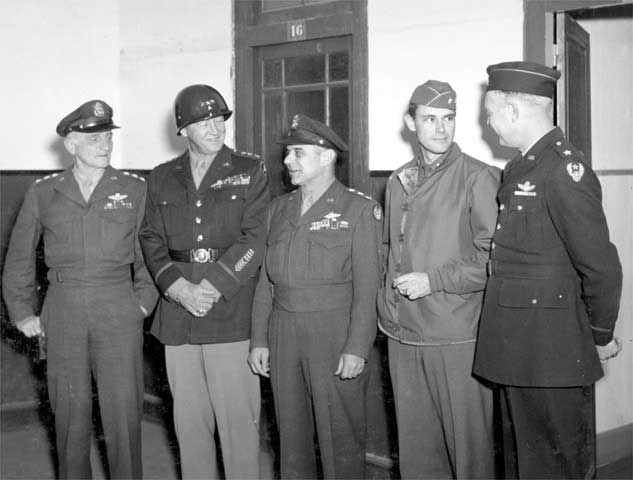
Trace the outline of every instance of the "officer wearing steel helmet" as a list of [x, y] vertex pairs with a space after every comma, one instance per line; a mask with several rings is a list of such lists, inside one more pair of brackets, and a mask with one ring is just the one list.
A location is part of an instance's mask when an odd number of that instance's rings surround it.
[[255, 478], [259, 476], [259, 432], [260, 396], [258, 379], [250, 373], [245, 361], [249, 347], [251, 307], [255, 281], [265, 246], [265, 213], [269, 200], [268, 183], [263, 163], [256, 155], [233, 151], [225, 145], [225, 122], [232, 114], [221, 94], [208, 85], [191, 85], [181, 91], [175, 99], [175, 117], [178, 134], [188, 138], [188, 148], [182, 155], [155, 168], [148, 181], [148, 198], [145, 219], [139, 236], [149, 269], [162, 295], [150, 330], [165, 346], [167, 375], [173, 398], [174, 420], [179, 446], [183, 478], [218, 478], [214, 437], [217, 428], [227, 478]]
[[[26, 336], [45, 335], [47, 347], [47, 373], [48, 393], [55, 416], [55, 426], [58, 473], [61, 478], [91, 478], [90, 451], [92, 429], [93, 377], [97, 388], [111, 478], [142, 478], [141, 425], [143, 398], [143, 375], [142, 368], [143, 320], [154, 307], [158, 295], [144, 263], [137, 235], [144, 211], [146, 188], [144, 180], [134, 174], [117, 170], [109, 166], [112, 147], [113, 113], [112, 108], [103, 100], [93, 100], [83, 104], [61, 119], [56, 130], [73, 160], [73, 166], [62, 172], [39, 178], [29, 189], [14, 227], [7, 255], [3, 277], [3, 292], [11, 319]], [[49, 285], [40, 315], [36, 316], [31, 303], [35, 278], [35, 248], [43, 236]]]

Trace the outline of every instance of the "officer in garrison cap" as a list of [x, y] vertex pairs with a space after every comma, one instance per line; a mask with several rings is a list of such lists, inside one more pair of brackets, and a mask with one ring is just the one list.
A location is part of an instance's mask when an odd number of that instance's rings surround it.
[[[154, 307], [158, 294], [145, 266], [137, 234], [144, 214], [146, 187], [143, 179], [134, 174], [114, 169], [109, 165], [113, 142], [112, 109], [105, 101], [93, 100], [83, 104], [60, 121], [56, 129], [73, 160], [73, 165], [67, 170], [38, 179], [28, 190], [12, 233], [3, 273], [3, 293], [12, 322], [28, 337], [46, 336], [48, 393], [55, 416], [56, 444], [60, 478], [91, 478], [90, 449], [92, 434], [92, 377], [96, 383], [111, 478], [142, 478], [141, 427], [143, 397], [142, 342], [143, 320]], [[35, 250], [42, 235], [49, 285], [41, 312], [38, 316], [31, 306], [35, 281]]]
[[394, 171], [387, 182], [385, 230], [383, 237], [389, 244], [385, 284], [378, 297], [379, 327], [388, 337], [389, 364], [398, 424], [399, 465], [402, 478], [494, 478], [494, 453], [492, 429], [492, 391], [471, 376], [478, 322], [486, 279], [486, 267], [497, 216], [496, 197], [500, 175], [498, 170], [463, 153], [454, 139], [456, 124], [456, 93], [448, 83], [430, 80], [414, 89], [404, 121], [407, 127], [415, 136], [417, 145], [415, 157]]
[[523, 478], [592, 478], [595, 474], [595, 442], [593, 400], [593, 385], [603, 375], [602, 364], [619, 352], [621, 344], [613, 335], [621, 295], [622, 273], [616, 249], [611, 242], [603, 209], [600, 183], [592, 169], [552, 120], [553, 99], [560, 72], [542, 65], [528, 62], [505, 62], [488, 67], [489, 80], [485, 101], [488, 124], [498, 135], [501, 144], [517, 148], [520, 152], [506, 165], [498, 196], [499, 212], [489, 267], [490, 273], [480, 325], [474, 373], [498, 385], [502, 402], [503, 425], [512, 425], [511, 435], [504, 435], [505, 476]]
[[179, 446], [182, 478], [219, 478], [214, 437], [216, 430], [220, 441], [226, 477], [239, 479], [258, 478], [260, 395], [258, 378], [252, 375], [246, 363], [249, 345], [251, 309], [257, 274], [265, 248], [266, 208], [269, 202], [268, 180], [262, 160], [250, 153], [234, 151], [225, 145], [225, 123], [232, 114], [221, 94], [209, 85], [192, 85], [183, 89], [174, 100], [177, 132], [188, 140], [188, 148], [181, 156], [155, 167], [148, 181], [148, 202], [140, 239], [149, 269], [162, 295], [150, 330], [165, 346], [167, 376], [173, 398], [174, 420]]
[[[364, 478], [367, 371], [365, 367], [376, 332], [375, 298], [379, 283], [380, 262], [379, 257], [382, 210], [374, 200], [357, 191], [343, 186], [334, 176], [337, 154], [349, 148], [327, 125], [300, 114], [293, 117], [290, 129], [278, 142], [287, 146], [285, 162], [292, 182], [299, 189], [275, 199], [268, 210], [268, 228], [267, 247], [253, 306], [250, 364], [253, 372], [266, 377], [270, 375], [280, 436], [280, 465], [282, 478], [316, 478], [320, 470], [325, 478]], [[319, 469], [314, 443], [315, 433], [318, 440], [321, 464]]]

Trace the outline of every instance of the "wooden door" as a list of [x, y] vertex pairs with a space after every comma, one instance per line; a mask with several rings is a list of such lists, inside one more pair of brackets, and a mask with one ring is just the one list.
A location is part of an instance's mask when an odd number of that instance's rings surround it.
[[565, 132], [567, 137], [574, 146], [584, 153], [585, 161], [591, 165], [591, 107], [590, 84], [590, 42], [589, 35], [568, 13], [556, 13], [556, 67], [561, 71], [562, 75], [558, 83], [556, 117], [557, 123]]
[[[288, 128], [294, 115], [300, 113], [327, 124], [349, 145], [350, 121], [350, 89], [351, 73], [350, 62], [351, 40], [350, 36], [337, 37], [259, 47], [254, 57], [254, 79], [255, 149], [261, 152], [267, 166], [271, 190], [273, 197], [293, 189], [289, 181], [283, 161], [284, 147], [276, 142]], [[337, 177], [345, 184], [349, 184], [348, 152], [341, 155], [337, 164]]]

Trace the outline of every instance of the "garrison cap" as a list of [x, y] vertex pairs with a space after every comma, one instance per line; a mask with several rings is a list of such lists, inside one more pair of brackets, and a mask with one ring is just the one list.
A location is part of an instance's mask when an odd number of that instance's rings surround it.
[[67, 136], [71, 131], [89, 133], [107, 131], [119, 128], [118, 126], [114, 125], [112, 120], [113, 110], [107, 103], [101, 100], [92, 100], [85, 103], [64, 117], [58, 124], [56, 128], [57, 134], [63, 137]]
[[348, 147], [344, 141], [328, 126], [305, 115], [299, 114], [295, 114], [292, 120], [291, 126], [284, 136], [276, 142], [284, 145], [299, 145], [310, 144], [340, 151], [347, 151]]
[[456, 109], [456, 93], [450, 85], [449, 83], [433, 80], [429, 80], [423, 84], [415, 88], [410, 100], [410, 104], [414, 104], [420, 106], [426, 106], [438, 108], [446, 108], [455, 111]]
[[555, 91], [555, 87], [557, 80], [561, 77], [561, 72], [547, 66], [531, 62], [521, 61], [515, 61], [513, 62], [505, 62], [488, 66], [486, 70], [489, 76], [487, 91], [496, 90], [513, 92], [517, 92], [546, 97], [553, 98]]

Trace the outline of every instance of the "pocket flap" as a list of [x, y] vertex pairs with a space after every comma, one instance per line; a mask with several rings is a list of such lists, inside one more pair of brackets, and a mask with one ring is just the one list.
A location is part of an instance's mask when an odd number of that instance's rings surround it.
[[498, 304], [501, 306], [519, 308], [569, 308], [570, 295], [567, 286], [563, 283], [550, 280], [524, 279], [503, 279], [499, 291]]

